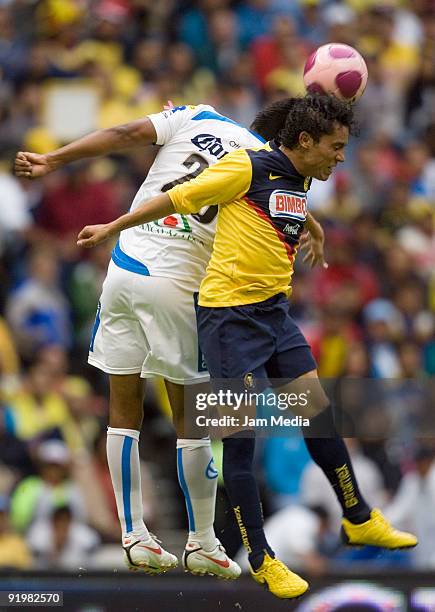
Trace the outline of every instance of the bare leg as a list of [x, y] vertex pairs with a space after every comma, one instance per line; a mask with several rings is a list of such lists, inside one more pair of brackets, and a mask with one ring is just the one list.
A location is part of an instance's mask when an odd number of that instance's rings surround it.
[[140, 431], [142, 425], [143, 415], [143, 402], [145, 390], [145, 380], [141, 378], [139, 374], [133, 374], [129, 375], [109, 375], [110, 383], [109, 426], [113, 428], [123, 428], [136, 430]]

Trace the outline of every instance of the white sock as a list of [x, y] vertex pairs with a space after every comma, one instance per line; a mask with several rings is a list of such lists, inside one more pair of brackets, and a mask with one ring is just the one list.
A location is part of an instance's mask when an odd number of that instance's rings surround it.
[[177, 439], [177, 468], [179, 482], [185, 497], [189, 523], [189, 541], [199, 542], [205, 550], [212, 550], [216, 544], [216, 538], [213, 526], [215, 514], [215, 509], [218, 474], [213, 464], [213, 458], [211, 450], [211, 444], [209, 439]]
[[132, 535], [141, 539], [148, 539], [150, 535], [143, 520], [140, 466], [138, 444], [140, 432], [137, 430], [107, 427], [107, 458], [116, 500], [118, 515], [121, 525], [123, 538], [127, 535]]

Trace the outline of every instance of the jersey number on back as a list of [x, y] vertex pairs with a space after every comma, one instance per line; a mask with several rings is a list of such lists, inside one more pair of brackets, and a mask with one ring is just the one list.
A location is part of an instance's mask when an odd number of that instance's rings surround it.
[[[189, 171], [195, 164], [199, 164], [196, 169], [171, 182], [164, 185], [161, 189], [162, 192], [165, 192], [177, 185], [182, 184], [196, 177], [209, 167], [209, 164], [206, 159], [197, 154], [192, 154], [182, 163]], [[193, 214], [192, 217], [200, 223], [204, 224], [208, 224], [212, 222], [218, 213], [218, 208], [216, 204], [205, 208], [202, 213]]]

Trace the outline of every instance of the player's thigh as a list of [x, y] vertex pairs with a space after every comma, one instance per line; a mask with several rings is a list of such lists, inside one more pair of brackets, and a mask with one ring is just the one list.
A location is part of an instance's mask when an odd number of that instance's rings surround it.
[[189, 385], [208, 380], [209, 376], [198, 343], [194, 297], [194, 293], [189, 285], [181, 281], [163, 277], [148, 277], [141, 283], [137, 283], [135, 298], [135, 309], [138, 315], [143, 332], [146, 336], [149, 347], [149, 351], [142, 366], [142, 377], [149, 377], [160, 376], [171, 382], [178, 384]]
[[109, 374], [116, 374], [123, 375], [140, 373], [143, 362], [149, 349], [147, 339], [134, 307], [133, 294], [137, 275], [132, 272], [119, 268], [111, 261], [103, 287], [91, 339], [88, 360], [91, 364]]
[[198, 307], [198, 327], [200, 344], [205, 356], [211, 377], [215, 379], [246, 379], [246, 386], [250, 387], [250, 382], [254, 383], [254, 379], [265, 378], [266, 374], [264, 366], [274, 351], [274, 343], [272, 330], [261, 320], [261, 305], [254, 304], [245, 306], [216, 308]]

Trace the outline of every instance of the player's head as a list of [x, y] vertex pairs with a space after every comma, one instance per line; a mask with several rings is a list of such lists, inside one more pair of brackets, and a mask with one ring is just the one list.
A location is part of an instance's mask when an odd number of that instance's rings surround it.
[[325, 180], [329, 177], [337, 163], [344, 161], [344, 149], [347, 144], [349, 135], [355, 131], [355, 125], [352, 107], [347, 103], [328, 95], [308, 95], [304, 97], [294, 99], [287, 115], [284, 127], [280, 133], [279, 138], [282, 145], [290, 150], [292, 161], [295, 160], [297, 169], [305, 176], [311, 176], [320, 180]]
[[286, 98], [272, 103], [257, 113], [256, 117], [251, 125], [251, 129], [262, 137], [267, 141], [275, 139], [279, 139], [279, 133], [283, 130], [288, 114], [297, 98]]

